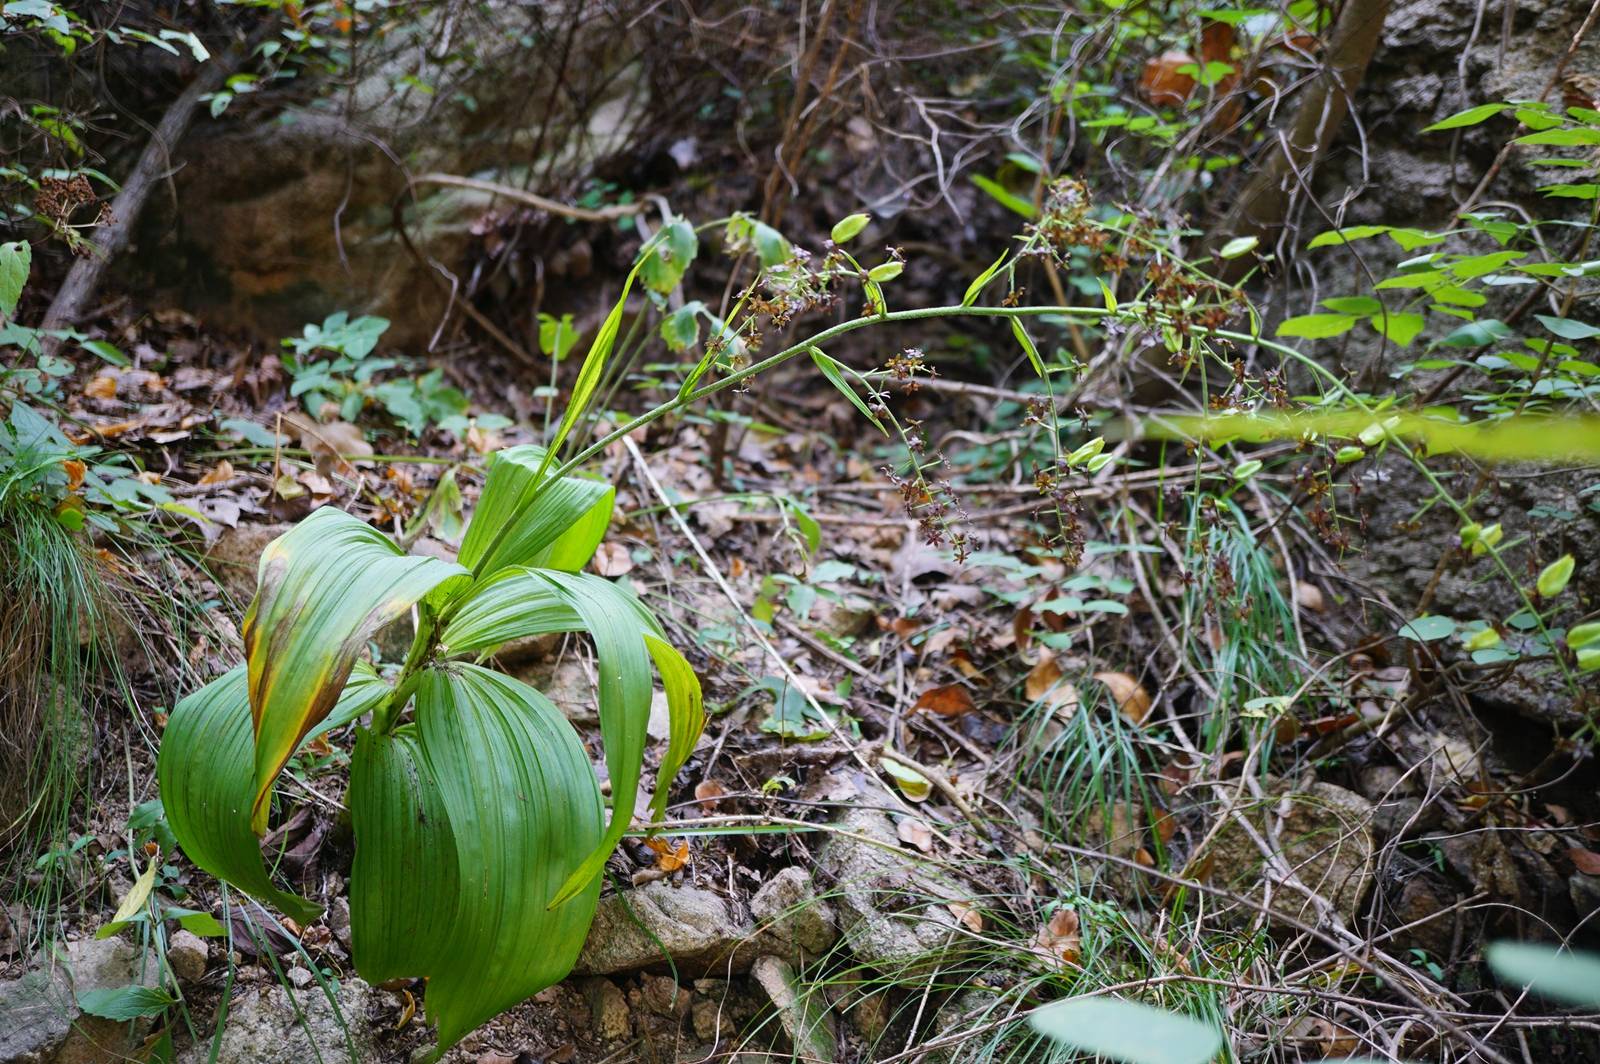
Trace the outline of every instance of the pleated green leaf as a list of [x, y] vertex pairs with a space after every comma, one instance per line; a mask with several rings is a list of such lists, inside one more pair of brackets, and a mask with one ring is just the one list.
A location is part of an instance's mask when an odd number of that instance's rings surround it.
[[652, 632], [645, 632], [644, 641], [660, 675], [669, 706], [669, 730], [668, 749], [659, 769], [651, 807], [652, 821], [659, 822], [663, 819], [671, 781], [687, 761], [700, 737], [704, 724], [703, 696], [698, 678], [683, 655], [663, 638]]
[[[489, 1018], [566, 976], [575, 962], [593, 918], [600, 883], [596, 879], [561, 905], [552, 901], [580, 858], [600, 843], [603, 810], [594, 772], [572, 727], [548, 700], [530, 687], [496, 673], [466, 664], [422, 672], [415, 702], [422, 759], [442, 799], [453, 834], [459, 880], [447, 954], [428, 972], [427, 1015], [437, 1027], [440, 1052]], [[415, 889], [448, 908], [444, 885], [419, 883]], [[357, 851], [374, 841], [357, 836]]]
[[556, 632], [583, 632], [595, 639], [599, 674], [598, 708], [613, 789], [614, 819], [608, 841], [583, 869], [584, 874], [596, 874], [631, 817], [635, 790], [640, 773], [651, 692], [646, 656], [660, 675], [669, 706], [669, 744], [658, 775], [652, 810], [654, 819], [661, 819], [671, 780], [689, 758], [704, 726], [701, 686], [688, 662], [665, 638], [658, 622], [643, 603], [608, 581], [589, 574], [571, 574], [516, 568], [502, 571], [463, 599], [440, 639], [445, 654], [469, 654], [516, 639]]
[[[252, 830], [250, 813], [254, 796], [252, 719], [247, 694], [247, 671], [240, 665], [177, 703], [167, 723], [158, 760], [158, 783], [168, 822], [191, 863], [303, 923], [316, 918], [322, 907], [280, 889], [271, 881], [256, 835]], [[369, 710], [389, 689], [368, 670], [354, 679], [328, 719], [347, 721]]]
[[462, 543], [458, 560], [481, 578], [516, 564], [576, 571], [587, 563], [602, 539], [612, 513], [615, 491], [609, 484], [583, 477], [544, 478], [548, 454], [546, 449], [535, 445], [521, 445], [494, 453], [485, 486]]
[[642, 616], [630, 597], [608, 581], [593, 575], [532, 571], [534, 575], [554, 587], [581, 618], [585, 630], [595, 644], [598, 678], [597, 706], [612, 796], [612, 812], [606, 835], [556, 894], [560, 902], [591, 886], [630, 823], [636, 804], [653, 689], [651, 659], [641, 634]]
[[364, 729], [357, 734], [348, 801], [357, 842], [350, 888], [352, 942], [359, 971], [368, 982], [375, 983], [434, 972], [453, 947], [451, 931], [460, 894], [456, 847], [443, 797], [422, 759], [413, 728], [390, 735], [378, 735]]
[[444, 657], [466, 655], [494, 648], [512, 640], [553, 633], [583, 631], [582, 619], [566, 597], [534, 571], [522, 566], [501, 570], [479, 584], [457, 604], [440, 637], [440, 652]]
[[324, 506], [266, 548], [260, 562], [257, 594], [245, 616], [243, 632], [247, 656], [249, 701], [255, 728], [253, 829], [264, 833], [272, 782], [307, 733], [329, 715], [366, 641], [430, 593], [467, 583], [466, 570], [434, 558], [407, 556], [378, 530], [334, 508]]

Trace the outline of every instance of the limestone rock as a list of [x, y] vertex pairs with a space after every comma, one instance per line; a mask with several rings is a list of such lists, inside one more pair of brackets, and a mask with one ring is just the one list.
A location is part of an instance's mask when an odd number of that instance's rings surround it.
[[819, 897], [810, 873], [804, 868], [793, 866], [781, 870], [763, 884], [751, 901], [751, 913], [763, 933], [812, 956], [824, 955], [838, 940], [837, 916], [828, 901]]
[[[1373, 879], [1374, 844], [1371, 827], [1375, 807], [1360, 795], [1331, 784], [1316, 782], [1294, 791], [1288, 781], [1268, 777], [1262, 784], [1266, 802], [1243, 802], [1237, 813], [1265, 840], [1276, 838], [1283, 862], [1307, 888], [1328, 902], [1347, 925], [1355, 920]], [[1269, 863], [1251, 836], [1232, 818], [1211, 844], [1212, 878], [1217, 884], [1258, 900], [1262, 898]], [[1274, 884], [1269, 905], [1274, 913], [1314, 926], [1319, 922], [1318, 909], [1303, 893], [1282, 884]]]
[[843, 832], [832, 836], [819, 854], [818, 866], [837, 887], [832, 897], [845, 945], [860, 962], [897, 981], [917, 982], [961, 947], [964, 940], [960, 926], [945, 904], [969, 894], [955, 883], [932, 874], [901, 849], [896, 831], [886, 814], [872, 809], [850, 809], [836, 825]]
[[818, 989], [801, 985], [793, 968], [787, 962], [772, 956], [761, 956], [752, 966], [752, 975], [767, 994], [777, 1010], [780, 1023], [795, 1049], [796, 1057], [803, 1060], [837, 1061], [838, 1037], [833, 1014]]
[[631, 1030], [631, 1015], [625, 994], [611, 980], [603, 978], [591, 978], [580, 982], [580, 989], [587, 1001], [590, 1012], [590, 1021], [593, 1031], [602, 1039], [609, 1042], [626, 1038]]
[[723, 896], [695, 886], [677, 887], [659, 880], [622, 894], [601, 899], [587, 940], [574, 969], [577, 974], [602, 975], [666, 965], [663, 946], [681, 972], [706, 973], [726, 963], [740, 944], [753, 933], [753, 925], [738, 916]]
[[166, 952], [168, 963], [180, 981], [188, 983], [199, 980], [204, 975], [208, 958], [208, 948], [204, 940], [188, 930], [179, 930], [169, 940]]
[[207, 552], [205, 558], [207, 566], [237, 610], [242, 612], [254, 597], [260, 556], [268, 544], [291, 529], [291, 525], [284, 523], [259, 524], [246, 522], [223, 532]]
[[83, 939], [64, 946], [65, 962], [36, 970], [0, 985], [0, 1064], [102, 1064], [126, 1058], [149, 1028], [150, 1021], [119, 1022], [80, 1013], [76, 995], [89, 991], [115, 989], [131, 985], [156, 985], [157, 967], [154, 957], [120, 938], [101, 939]]
[[[353, 976], [339, 981], [334, 996], [337, 1008], [318, 984], [292, 993], [276, 983], [248, 990], [231, 1005], [220, 1043], [217, 1064], [304, 1064], [308, 1061], [342, 1059], [348, 1051], [346, 1030], [357, 1060], [377, 1059], [370, 1044], [371, 1034], [365, 1020], [373, 990], [364, 982]], [[211, 1039], [203, 1038], [180, 1055], [180, 1064], [206, 1064]]]

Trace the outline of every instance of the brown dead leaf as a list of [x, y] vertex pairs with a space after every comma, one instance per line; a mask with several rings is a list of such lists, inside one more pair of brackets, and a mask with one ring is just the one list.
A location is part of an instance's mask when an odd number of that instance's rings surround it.
[[668, 840], [657, 837], [646, 839], [646, 844], [657, 856], [657, 868], [666, 873], [674, 872], [682, 868], [688, 863], [689, 849], [687, 842], [681, 840], [675, 845]]
[[1600, 876], [1600, 854], [1584, 848], [1574, 847], [1569, 849], [1568, 854], [1577, 870], [1585, 875], [1594, 876]]
[[951, 653], [950, 662], [965, 678], [979, 684], [987, 685], [992, 681], [976, 666], [966, 648], [958, 648]]
[[935, 842], [935, 838], [930, 827], [922, 820], [908, 817], [898, 822], [897, 834], [901, 841], [918, 849], [924, 853], [931, 853]]
[[92, 398], [112, 400], [117, 395], [117, 379], [108, 375], [98, 375], [83, 385], [83, 394]]
[[907, 617], [886, 618], [879, 615], [877, 622], [880, 631], [890, 632], [902, 638], [908, 638], [921, 628], [923, 622]]
[[202, 486], [208, 486], [224, 482], [234, 477], [235, 473], [234, 468], [228, 460], [222, 458], [217, 465], [206, 473], [199, 479], [198, 484]]
[[705, 810], [711, 811], [716, 808], [720, 800], [728, 794], [727, 789], [721, 782], [715, 779], [705, 779], [695, 786], [695, 798]]
[[1148, 103], [1158, 106], [1179, 106], [1186, 102], [1195, 89], [1197, 80], [1188, 73], [1182, 71], [1184, 67], [1196, 67], [1198, 61], [1187, 52], [1171, 50], [1149, 60], [1142, 70], [1138, 85], [1139, 95]]
[[1142, 724], [1148, 715], [1152, 706], [1152, 697], [1132, 675], [1121, 672], [1096, 672], [1092, 677], [1105, 685], [1111, 694], [1124, 718], [1136, 725]]
[[1077, 963], [1080, 957], [1081, 943], [1079, 916], [1073, 908], [1061, 908], [1036, 932], [1035, 949], [1059, 967]]
[[286, 415], [284, 420], [298, 432], [301, 445], [311, 453], [318, 472], [325, 476], [336, 469], [345, 470], [352, 468], [352, 461], [372, 456], [375, 452], [359, 427], [346, 421], [334, 421], [318, 424], [296, 415], [292, 418]]
[[82, 486], [86, 473], [86, 465], [81, 461], [74, 459], [64, 459], [62, 463], [63, 470], [66, 474], [68, 479], [67, 491], [76, 491]]
[[598, 574], [606, 578], [619, 577], [633, 570], [634, 564], [628, 550], [619, 543], [608, 542], [600, 544], [591, 563]]
[[1315, 613], [1324, 613], [1325, 605], [1324, 597], [1320, 588], [1313, 584], [1305, 582], [1298, 582], [1295, 586], [1295, 603], [1302, 608]]
[[931, 688], [922, 694], [912, 708], [912, 712], [925, 711], [948, 717], [960, 716], [974, 709], [975, 705], [971, 695], [963, 685], [952, 684]]
[[947, 908], [953, 916], [974, 933], [982, 933], [984, 929], [984, 923], [981, 913], [972, 906], [960, 901], [947, 902]]

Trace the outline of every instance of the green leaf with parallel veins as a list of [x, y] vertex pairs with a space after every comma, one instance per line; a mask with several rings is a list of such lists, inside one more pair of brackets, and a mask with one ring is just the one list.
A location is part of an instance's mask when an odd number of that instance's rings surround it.
[[1510, 984], [1527, 987], [1540, 995], [1579, 1006], [1600, 1006], [1600, 957], [1592, 953], [1563, 950], [1541, 943], [1501, 941], [1490, 944], [1484, 953], [1489, 965], [1500, 979]]
[[599, 890], [597, 876], [559, 905], [552, 899], [581, 856], [600, 843], [603, 808], [594, 772], [573, 728], [549, 700], [524, 684], [484, 669], [462, 665], [422, 672], [415, 701], [420, 749], [428, 772], [438, 789], [453, 833], [459, 881], [453, 900], [424, 883], [420, 889], [451, 915], [448, 952], [428, 976], [427, 1015], [437, 1028], [440, 1052], [488, 1019], [565, 977], [574, 965], [592, 921]]
[[682, 654], [666, 640], [651, 632], [645, 632], [643, 638], [661, 679], [669, 710], [668, 750], [659, 767], [651, 808], [652, 820], [658, 822], [663, 820], [671, 781], [691, 756], [704, 727], [703, 695], [699, 680]]
[[549, 457], [545, 449], [536, 445], [522, 445], [498, 451], [491, 456], [487, 481], [461, 545], [458, 559], [481, 579], [509, 566], [530, 565], [577, 570], [587, 563], [602, 539], [612, 513], [615, 491], [608, 483], [571, 475], [550, 481], [544, 476]]
[[1174, 1012], [1118, 998], [1085, 996], [1057, 1002], [1036, 1011], [1030, 1018], [1033, 1028], [1053, 1041], [1085, 1053], [1131, 1064], [1206, 1064], [1222, 1050], [1222, 1034], [1213, 1026]]
[[123, 987], [82, 990], [76, 996], [79, 1007], [88, 1014], [120, 1022], [158, 1015], [177, 1002], [177, 998], [161, 988], [139, 985], [131, 985]]
[[[177, 703], [163, 733], [157, 768], [159, 789], [168, 824], [191, 863], [304, 924], [315, 919], [322, 908], [274, 886], [268, 874], [256, 835], [251, 828], [251, 809], [254, 796], [252, 719], [247, 694], [247, 669], [240, 665]], [[357, 676], [328, 719], [347, 718], [371, 708], [389, 689], [370, 672]]]
[[992, 264], [976, 277], [966, 290], [961, 303], [964, 308], [974, 305], [983, 289], [998, 272], [1009, 254], [1009, 250], [1002, 253]]
[[446, 594], [470, 580], [466, 570], [435, 558], [407, 556], [378, 530], [332, 507], [323, 507], [267, 546], [260, 560], [257, 594], [244, 618], [243, 632], [248, 664], [250, 706], [255, 727], [253, 825], [258, 834], [265, 832], [272, 783], [307, 733], [329, 715], [344, 688], [360, 652], [373, 635], [431, 593]]
[[875, 427], [885, 435], [889, 435], [888, 431], [866, 403], [844, 379], [840, 365], [818, 348], [810, 347], [809, 352], [814, 364], [829, 382]]
[[411, 728], [390, 736], [360, 730], [352, 761], [348, 800], [356, 842], [350, 889], [350, 911], [353, 954], [362, 977], [373, 984], [435, 972], [454, 946], [451, 933], [460, 888], [456, 847], [443, 797], [422, 758], [416, 737]]

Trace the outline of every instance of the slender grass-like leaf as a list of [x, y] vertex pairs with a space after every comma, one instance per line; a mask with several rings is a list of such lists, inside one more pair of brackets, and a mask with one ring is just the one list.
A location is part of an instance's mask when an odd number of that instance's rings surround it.
[[259, 834], [265, 832], [272, 782], [308, 732], [327, 717], [341, 693], [363, 646], [375, 633], [443, 585], [467, 583], [468, 574], [460, 567], [433, 558], [405, 556], [389, 539], [370, 526], [334, 508], [324, 506], [266, 548], [260, 562], [257, 594], [244, 619], [243, 633], [248, 661], [250, 706], [255, 726], [253, 828]]
[[660, 676], [669, 707], [669, 727], [668, 750], [660, 765], [651, 807], [652, 821], [663, 820], [670, 783], [691, 755], [704, 727], [703, 697], [700, 683], [689, 664], [680, 652], [664, 639], [652, 632], [645, 632], [643, 638]]
[[[454, 838], [459, 878], [448, 952], [428, 975], [427, 1014], [437, 1027], [440, 1053], [486, 1020], [568, 975], [582, 947], [598, 900], [599, 882], [595, 877], [561, 905], [552, 900], [580, 857], [601, 841], [602, 806], [594, 772], [571, 725], [542, 694], [517, 681], [475, 666], [457, 665], [421, 673], [415, 701], [422, 759], [441, 796]], [[421, 893], [433, 895], [441, 908], [451, 907], [451, 899], [424, 883]]]

